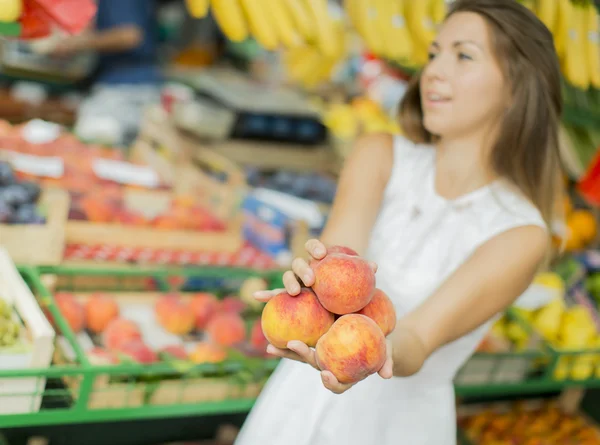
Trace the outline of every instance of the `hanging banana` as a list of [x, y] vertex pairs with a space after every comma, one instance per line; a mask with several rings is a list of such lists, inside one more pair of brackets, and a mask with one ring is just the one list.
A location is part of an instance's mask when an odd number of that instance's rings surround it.
[[246, 40], [248, 37], [248, 27], [243, 13], [240, 7], [239, 0], [211, 0], [211, 6], [213, 15], [221, 30], [228, 39], [234, 42], [240, 42]]
[[431, 0], [426, 0], [412, 1], [405, 2], [407, 25], [413, 39], [413, 62], [417, 65], [421, 66], [426, 64], [428, 59], [428, 50], [429, 46], [435, 37], [435, 28], [431, 12]]
[[572, 13], [572, 7], [569, 0], [556, 0], [556, 14], [554, 38], [556, 52], [562, 64], [565, 56], [565, 52], [569, 38], [569, 31]]
[[264, 13], [270, 18], [274, 28], [281, 42], [285, 47], [290, 48], [302, 45], [303, 40], [300, 34], [296, 28], [292, 17], [289, 11], [283, 2], [280, 0], [269, 3], [269, 8], [264, 9]]
[[595, 89], [600, 89], [600, 16], [595, 6], [591, 1], [585, 7], [585, 30], [586, 32], [584, 37], [585, 43], [585, 56], [588, 62], [588, 70], [590, 77], [590, 83]]
[[558, 18], [558, 7], [557, 0], [543, 0], [537, 2], [536, 10], [536, 14], [538, 17], [554, 35], [556, 31], [556, 25]]
[[209, 8], [209, 0], [185, 0], [186, 5], [187, 9], [191, 16], [197, 19], [203, 18], [208, 14]]
[[563, 59], [563, 73], [568, 82], [578, 88], [585, 90], [589, 88], [589, 75], [587, 69], [587, 64], [585, 58], [585, 44], [584, 40], [585, 28], [585, 10], [580, 5], [572, 3], [566, 0], [564, 6], [565, 19], [568, 20], [568, 31], [566, 35], [567, 40], [564, 44], [565, 51]]
[[316, 39], [318, 47], [324, 55], [331, 56], [335, 55], [336, 46], [332, 18], [328, 9], [328, 0], [303, 0], [305, 1], [312, 18], [316, 26]]
[[316, 34], [315, 24], [312, 19], [306, 4], [303, 0], [281, 0], [291, 16], [296, 28], [305, 41], [310, 42], [314, 41]]
[[265, 8], [271, 8], [267, 1], [259, 0], [239, 0], [242, 6], [242, 9], [247, 19], [250, 32], [253, 38], [264, 48], [271, 51], [276, 49], [278, 47], [280, 42], [276, 31], [268, 16], [264, 12]]

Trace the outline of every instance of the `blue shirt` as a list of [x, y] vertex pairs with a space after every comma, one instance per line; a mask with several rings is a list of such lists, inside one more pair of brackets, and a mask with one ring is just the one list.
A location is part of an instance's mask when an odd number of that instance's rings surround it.
[[161, 78], [157, 60], [158, 30], [155, 14], [156, 5], [150, 0], [99, 0], [96, 21], [96, 30], [101, 31], [124, 25], [137, 25], [143, 31], [143, 40], [138, 47], [124, 52], [114, 53], [102, 53], [99, 57], [98, 76], [96, 80], [98, 83], [119, 84], [144, 84], [160, 82]]

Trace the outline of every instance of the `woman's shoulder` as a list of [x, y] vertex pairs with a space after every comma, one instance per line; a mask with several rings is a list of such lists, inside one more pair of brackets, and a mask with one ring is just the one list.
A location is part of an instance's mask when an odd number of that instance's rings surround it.
[[514, 186], [504, 181], [499, 181], [493, 188], [492, 199], [487, 200], [487, 209], [486, 216], [488, 229], [493, 232], [501, 232], [513, 228], [523, 226], [537, 226], [546, 230], [546, 224], [540, 211], [523, 193]]

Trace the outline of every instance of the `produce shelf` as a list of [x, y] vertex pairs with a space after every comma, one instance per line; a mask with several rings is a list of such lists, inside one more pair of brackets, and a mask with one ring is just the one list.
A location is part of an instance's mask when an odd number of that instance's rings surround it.
[[[54, 363], [50, 368], [0, 371], [0, 387], [5, 379], [19, 377], [43, 377], [48, 383], [36, 392], [1, 394], [0, 401], [7, 396], [29, 397], [33, 400], [38, 396], [42, 397], [41, 408], [0, 416], [0, 428], [58, 424], [78, 423], [245, 412], [251, 408], [264, 383], [279, 361], [244, 350], [229, 350], [227, 359], [219, 363], [194, 364], [187, 360], [162, 360], [149, 364], [143, 364], [125, 361], [115, 364], [93, 360], [90, 349], [82, 339], [86, 337], [85, 333], [75, 333], [64, 315], [58, 308], [53, 292], [115, 292], [137, 294], [162, 292], [207, 292], [213, 282], [230, 290], [250, 277], [261, 277], [270, 287], [279, 286], [280, 273], [262, 273], [251, 270], [208, 268], [204, 269], [150, 270], [116, 270], [85, 268], [46, 267], [39, 269], [23, 265], [19, 270], [41, 306], [53, 320], [57, 336]], [[256, 311], [246, 308], [244, 315], [249, 328]]]
[[[76, 334], [58, 307], [56, 298], [60, 293], [71, 292], [82, 295], [97, 292], [119, 295], [155, 294], [159, 292], [178, 292], [182, 294], [223, 289], [219, 297], [229, 295], [249, 277], [262, 277], [270, 288], [281, 287], [281, 271], [259, 272], [255, 270], [213, 267], [164, 269], [151, 268], [129, 269], [95, 268], [83, 266], [21, 266], [19, 271], [42, 307], [53, 320], [57, 336], [54, 364], [50, 368], [0, 371], [0, 387], [3, 379], [19, 377], [42, 377], [48, 382], [35, 393], [27, 392], [27, 397], [42, 395], [42, 403], [39, 409], [0, 416], [0, 428], [75, 423], [82, 423], [246, 412], [250, 410], [265, 381], [278, 364], [278, 360], [233, 352], [224, 363], [191, 365], [176, 361], [163, 361], [146, 365], [134, 363], [98, 363], [92, 360], [81, 333]], [[558, 392], [568, 387], [582, 385], [582, 381], [554, 380], [552, 376], [559, 358], [543, 343], [532, 345], [526, 350], [513, 350], [502, 353], [477, 353], [464, 366], [455, 385], [458, 396], [483, 398], [501, 395], [534, 394]], [[260, 307], [246, 311], [248, 328], [260, 313]], [[600, 387], [600, 379], [583, 382], [586, 387]], [[510, 310], [506, 318], [521, 323], [520, 318]]]

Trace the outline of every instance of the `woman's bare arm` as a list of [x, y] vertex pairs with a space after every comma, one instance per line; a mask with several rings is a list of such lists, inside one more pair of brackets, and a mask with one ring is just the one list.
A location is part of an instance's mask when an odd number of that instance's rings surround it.
[[418, 372], [427, 358], [438, 348], [467, 334], [512, 304], [529, 286], [545, 256], [548, 248], [548, 237], [544, 230], [536, 226], [525, 226], [509, 230], [495, 237], [484, 244], [421, 305], [408, 315], [400, 319], [395, 330], [391, 335], [393, 355], [394, 376], [408, 376]]
[[369, 134], [358, 139], [352, 152], [346, 161], [340, 176], [338, 183], [336, 196], [326, 225], [320, 238], [325, 245], [343, 245], [353, 249], [362, 255], [366, 250], [372, 229], [381, 205], [384, 190], [390, 176], [393, 159], [393, 136], [386, 134]]

